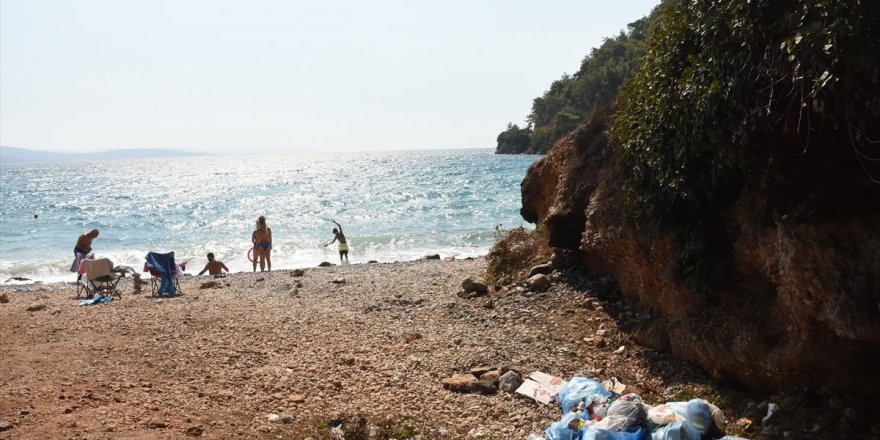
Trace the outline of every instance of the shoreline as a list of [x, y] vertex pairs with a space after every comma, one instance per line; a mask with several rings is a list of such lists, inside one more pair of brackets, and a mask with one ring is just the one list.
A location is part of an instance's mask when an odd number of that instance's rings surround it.
[[[328, 261], [311, 266], [276, 269], [270, 272], [282, 272], [300, 269], [305, 270], [313, 268], [321, 268], [320, 264], [331, 263], [331, 267], [382, 264], [392, 264], [414, 262], [426, 260], [461, 261], [484, 259], [488, 256], [488, 252], [466, 257], [460, 257], [448, 255], [444, 256], [435, 253], [419, 258], [407, 260], [384, 261], [374, 260], [342, 264]], [[77, 285], [76, 281], [30, 279], [26, 280], [17, 280], [13, 277], [0, 281], [0, 288], [7, 287], [23, 287], [46, 286], [51, 287], [55, 285]], [[188, 264], [181, 279], [214, 278], [210, 275], [196, 275], [204, 266], [195, 267], [191, 260], [187, 260]], [[255, 273], [269, 273], [269, 271], [253, 271], [244, 270], [227, 273], [227, 276]], [[147, 280], [152, 277], [148, 272], [144, 272], [130, 266], [115, 266], [119, 267], [131, 267], [136, 273], [141, 275], [141, 280]], [[132, 278], [128, 271], [120, 283]], [[69, 272], [69, 278], [76, 278], [75, 272]], [[439, 258], [430, 258], [434, 256], [439, 256]]]

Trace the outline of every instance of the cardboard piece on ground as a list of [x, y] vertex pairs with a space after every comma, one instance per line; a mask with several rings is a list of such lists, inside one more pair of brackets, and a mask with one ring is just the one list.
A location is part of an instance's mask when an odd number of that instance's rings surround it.
[[558, 377], [547, 374], [539, 371], [535, 371], [529, 375], [529, 378], [548, 388], [552, 390], [554, 395], [558, 393], [561, 388], [568, 382]]
[[554, 401], [558, 392], [567, 382], [557, 377], [540, 372], [533, 372], [522, 384], [515, 392], [532, 398], [538, 402], [546, 405]]

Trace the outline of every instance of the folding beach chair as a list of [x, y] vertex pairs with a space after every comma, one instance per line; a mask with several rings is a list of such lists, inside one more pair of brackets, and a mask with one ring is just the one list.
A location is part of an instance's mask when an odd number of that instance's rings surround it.
[[164, 253], [149, 252], [146, 257], [146, 261], [144, 267], [144, 272], [149, 272], [151, 275], [151, 288], [152, 296], [156, 296], [166, 294], [173, 296], [181, 292], [179, 285], [178, 277], [182, 271], [176, 263], [175, 265], [174, 252]]
[[83, 260], [81, 264], [85, 267], [86, 293], [90, 296], [97, 293], [103, 296], [116, 296], [121, 300], [121, 294], [117, 288], [119, 278], [112, 271], [113, 267], [113, 262], [106, 258], [93, 260], [89, 259]]

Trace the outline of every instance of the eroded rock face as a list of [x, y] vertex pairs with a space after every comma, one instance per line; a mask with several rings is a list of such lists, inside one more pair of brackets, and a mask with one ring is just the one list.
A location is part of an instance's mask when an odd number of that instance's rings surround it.
[[733, 240], [730, 281], [720, 290], [700, 294], [671, 279], [668, 274], [674, 256], [670, 237], [648, 235], [628, 224], [623, 215], [622, 171], [604, 132], [606, 125], [594, 121], [561, 140], [548, 155], [532, 166], [522, 184], [523, 216], [527, 221], [542, 223], [548, 230], [552, 247], [575, 250], [582, 264], [593, 273], [615, 276], [624, 295], [653, 316], [636, 335], [641, 343], [670, 351], [699, 365], [718, 378], [734, 380], [759, 389], [787, 389], [803, 385], [857, 394], [880, 393], [880, 383], [875, 374], [880, 363], [880, 208], [859, 210], [857, 215], [826, 216], [817, 221], [780, 218], [757, 226], [739, 224], [733, 212], [727, 230]]

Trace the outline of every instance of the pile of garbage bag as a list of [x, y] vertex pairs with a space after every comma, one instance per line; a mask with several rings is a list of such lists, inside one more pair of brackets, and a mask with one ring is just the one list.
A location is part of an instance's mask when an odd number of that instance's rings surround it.
[[[686, 402], [670, 402], [654, 406], [645, 403], [639, 395], [633, 393], [618, 395], [609, 391], [598, 381], [581, 377], [574, 377], [559, 390], [556, 399], [563, 412], [562, 418], [548, 427], [543, 436], [531, 436], [536, 440], [696, 440], [711, 438], [722, 438], [725, 419], [719, 408], [703, 399], [693, 399]], [[730, 440], [734, 437], [723, 437]]]

